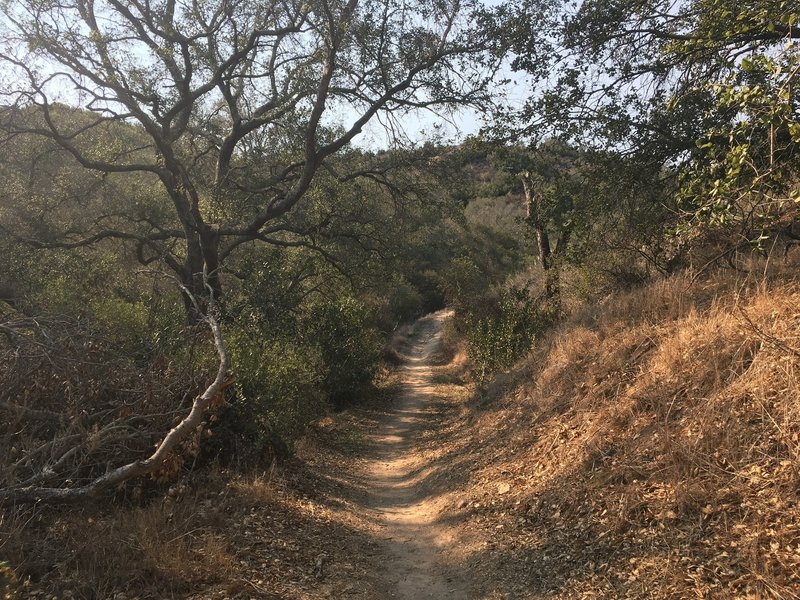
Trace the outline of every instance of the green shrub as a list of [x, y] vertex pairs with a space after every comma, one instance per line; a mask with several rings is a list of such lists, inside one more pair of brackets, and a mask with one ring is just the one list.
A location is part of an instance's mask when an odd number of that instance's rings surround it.
[[483, 313], [471, 312], [466, 318], [468, 354], [473, 364], [473, 374], [479, 381], [483, 381], [493, 373], [509, 367], [527, 352], [536, 336], [546, 329], [554, 320], [554, 315], [549, 314], [530, 293], [527, 289], [509, 289], [500, 291], [497, 303]]
[[119, 298], [101, 298], [91, 303], [90, 309], [94, 319], [100, 327], [107, 338], [117, 344], [124, 353], [133, 356], [139, 356], [148, 345], [150, 334], [148, 324], [148, 308], [143, 302], [128, 302]]
[[324, 379], [324, 388], [334, 406], [340, 408], [371, 383], [376, 373], [380, 357], [381, 344], [378, 333], [370, 324], [370, 316], [365, 306], [350, 296], [337, 299], [320, 302], [313, 306], [309, 316], [308, 326], [310, 337], [318, 345], [326, 371]]
[[396, 326], [402, 323], [410, 321], [420, 316], [424, 311], [423, 307], [424, 299], [420, 291], [403, 277], [399, 275], [393, 279], [387, 306], [392, 325]]
[[234, 395], [229, 407], [221, 413], [219, 422], [209, 443], [208, 452], [229, 459], [234, 456], [240, 459], [259, 458], [259, 454], [266, 458], [287, 452], [309, 423], [323, 414], [326, 405], [323, 384], [325, 369], [317, 347], [297, 344], [293, 339], [266, 340], [260, 337], [252, 337], [240, 328], [227, 334], [227, 342], [232, 361], [232, 374], [235, 380]]
[[230, 323], [225, 335], [232, 362], [232, 374], [235, 382], [228, 407], [222, 411], [207, 449], [208, 455], [228, 460], [234, 458], [245, 461], [268, 459], [290, 452], [293, 443], [303, 432], [308, 424], [321, 416], [331, 404], [340, 408], [371, 382], [377, 369], [380, 347], [378, 333], [370, 325], [370, 314], [365, 306], [352, 298], [346, 297], [339, 299], [318, 299], [283, 330], [264, 326], [268, 321], [250, 318], [253, 312], [242, 311], [238, 322]]

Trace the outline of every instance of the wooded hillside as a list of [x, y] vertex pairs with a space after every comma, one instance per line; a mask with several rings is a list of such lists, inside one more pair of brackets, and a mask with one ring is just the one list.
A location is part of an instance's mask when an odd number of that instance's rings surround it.
[[[657, 0], [503, 1], [344, 0], [270, 1], [9, 0], [0, 7], [0, 579], [4, 597], [149, 597], [418, 597], [427, 588], [443, 598], [648, 597], [797, 597], [796, 448], [796, 248], [800, 240], [800, 59], [797, 6], [783, 0], [661, 2]], [[394, 564], [406, 574], [392, 580], [384, 565]]]

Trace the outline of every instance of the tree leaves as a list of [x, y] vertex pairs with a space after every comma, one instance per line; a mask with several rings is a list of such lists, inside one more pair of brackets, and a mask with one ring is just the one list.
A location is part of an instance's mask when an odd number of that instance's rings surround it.
[[[533, 78], [532, 94], [523, 109], [509, 114], [519, 137], [535, 141], [554, 136], [569, 140], [578, 147], [591, 147], [630, 156], [679, 173], [683, 184], [684, 208], [689, 219], [697, 225], [721, 207], [744, 203], [761, 205], [756, 214], [780, 213], [798, 166], [796, 143], [799, 98], [797, 81], [800, 68], [796, 7], [790, 3], [761, 0], [745, 5], [725, 0], [696, 0], [677, 4], [655, 0], [588, 0], [576, 10], [546, 1], [521, 0], [496, 11], [494, 29], [506, 38], [506, 48], [518, 54], [510, 60], [513, 69], [527, 72]], [[740, 206], [735, 212], [750, 215], [750, 208]]]

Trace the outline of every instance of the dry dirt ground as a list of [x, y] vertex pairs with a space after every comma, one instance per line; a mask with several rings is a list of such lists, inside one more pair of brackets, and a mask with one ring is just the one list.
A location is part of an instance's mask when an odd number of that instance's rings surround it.
[[[451, 492], [452, 434], [458, 433], [456, 424], [465, 412], [467, 393], [444, 360], [441, 348], [442, 323], [449, 313], [442, 311], [418, 321], [397, 350], [403, 361], [393, 374], [390, 389], [382, 396], [320, 422], [299, 446], [297, 460], [281, 475], [262, 483], [269, 496], [261, 506], [256, 500], [241, 522], [231, 518], [227, 536], [237, 547], [238, 576], [190, 596], [194, 598], [350, 598], [366, 600], [413, 599], [461, 600], [484, 597], [475, 578], [477, 572], [466, 557], [481, 544], [458, 533], [459, 523], [451, 518], [467, 505]], [[252, 490], [253, 484], [242, 484], [242, 490]]]
[[427, 454], [419, 445], [421, 434], [438, 423], [437, 388], [432, 382], [434, 362], [440, 348], [441, 313], [418, 323], [406, 364], [400, 371], [403, 388], [395, 408], [379, 420], [377, 429], [370, 435], [372, 451], [368, 455], [369, 475], [365, 511], [376, 522], [378, 535], [384, 539], [383, 549], [386, 555], [385, 596], [406, 599], [439, 598], [439, 599], [470, 597], [470, 577], [460, 562], [455, 546], [456, 536], [452, 528], [438, 522], [440, 490], [425, 484], [433, 469]]
[[356, 441], [349, 457], [318, 446], [323, 440], [310, 438], [301, 454], [309, 468], [321, 478], [330, 480], [335, 484], [326, 500], [330, 507], [342, 503], [346, 512], [337, 516], [351, 520], [353, 528], [365, 534], [370, 542], [365, 546], [348, 548], [345, 555], [354, 573], [347, 583], [338, 580], [336, 556], [329, 566], [333, 581], [326, 592], [332, 597], [418, 599], [463, 599], [475, 597], [473, 575], [465, 558], [466, 547], [459, 538], [456, 525], [441, 518], [453, 500], [448, 494], [450, 482], [438, 461], [446, 444], [448, 425], [461, 414], [465, 395], [440, 381], [443, 377], [441, 338], [442, 323], [449, 313], [440, 312], [420, 320], [411, 331], [400, 351], [406, 361], [395, 373], [397, 380], [394, 392], [381, 402], [372, 403], [328, 421], [325, 436], [329, 441], [338, 435]]
[[466, 367], [462, 358], [454, 360], [442, 350], [442, 324], [452, 313], [443, 310], [418, 321], [397, 349], [404, 362], [393, 372], [394, 383], [387, 394], [321, 422], [301, 444], [290, 484], [295, 493], [304, 492], [309, 503], [303, 511], [317, 515], [317, 523], [336, 524], [337, 531], [328, 537], [323, 526], [306, 530], [305, 547], [316, 547], [315, 580], [306, 583], [301, 593], [284, 586], [279, 598], [353, 598], [363, 600], [491, 600], [553, 597], [548, 590], [532, 590], [530, 558], [512, 557], [517, 522], [529, 507], [512, 498], [514, 475], [504, 470], [483, 475], [484, 458], [500, 455], [513, 461], [515, 449], [509, 446], [493, 447], [494, 437], [472, 434], [482, 417], [481, 401], [473, 386], [464, 385]]

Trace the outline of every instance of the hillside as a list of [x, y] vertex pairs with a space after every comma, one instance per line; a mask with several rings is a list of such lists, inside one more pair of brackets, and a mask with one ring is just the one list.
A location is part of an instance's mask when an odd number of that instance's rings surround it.
[[[463, 352], [448, 360], [438, 349], [441, 316], [425, 319], [396, 339], [395, 351], [405, 364], [386, 379], [383, 396], [317, 422], [297, 448], [297, 457], [275, 472], [247, 477], [221, 472], [187, 480], [165, 499], [144, 508], [86, 509], [41, 517], [34, 508], [39, 525], [5, 548], [27, 549], [40, 562], [20, 561], [35, 578], [19, 592], [32, 598], [44, 588], [58, 597], [147, 598], [420, 598], [429, 593], [438, 598], [797, 598], [800, 580], [798, 347], [797, 308], [800, 295], [794, 264], [753, 264], [750, 276], [728, 270], [701, 276], [684, 273], [608, 299], [566, 320], [537, 343], [527, 357], [483, 389], [470, 384]], [[88, 530], [94, 543], [80, 542]]]
[[535, 345], [527, 358], [472, 400], [452, 436], [459, 441], [449, 460], [448, 471], [457, 483], [448, 517], [467, 522], [465, 536], [484, 537], [485, 548], [470, 555], [470, 566], [495, 584], [478, 598], [690, 598], [797, 598], [800, 587], [800, 511], [798, 507], [800, 408], [798, 393], [798, 302], [800, 295], [794, 266], [754, 264], [750, 276], [727, 270], [696, 280], [687, 272], [632, 292], [615, 295], [571, 318]]

